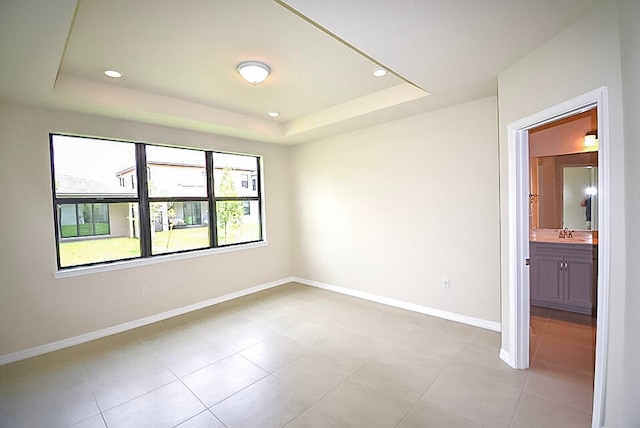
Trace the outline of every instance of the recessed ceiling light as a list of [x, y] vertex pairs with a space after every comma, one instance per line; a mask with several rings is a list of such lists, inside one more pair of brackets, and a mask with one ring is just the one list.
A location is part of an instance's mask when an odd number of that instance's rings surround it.
[[120, 72], [116, 70], [105, 70], [104, 73], [107, 76], [111, 78], [118, 78], [122, 77], [123, 74]]
[[386, 75], [388, 71], [386, 69], [378, 67], [379, 68], [375, 68], [370, 72], [376, 77], [382, 77]]
[[270, 111], [269, 113], [268, 111], [268, 115], [271, 117], [275, 118], [279, 116], [280, 115], [279, 112], [274, 111]]

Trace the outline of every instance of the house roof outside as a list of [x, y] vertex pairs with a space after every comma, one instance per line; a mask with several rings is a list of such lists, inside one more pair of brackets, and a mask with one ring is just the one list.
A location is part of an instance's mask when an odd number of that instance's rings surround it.
[[[205, 169], [205, 167], [199, 164], [187, 163], [169, 162], [151, 161], [147, 161], [147, 166], [172, 166], [179, 167], [194, 168]], [[116, 176], [119, 176], [135, 171], [135, 166], [131, 166], [116, 172]], [[256, 171], [252, 169], [245, 168], [241, 168], [233, 167], [232, 170], [237, 171], [255, 173]], [[214, 166], [214, 169], [220, 171], [224, 169], [224, 167]]]
[[80, 177], [68, 174], [56, 176], [55, 187], [57, 196], [62, 198], [67, 197], [107, 197], [111, 198], [118, 197], [136, 197], [137, 193], [133, 189], [129, 189], [120, 186], [116, 183], [106, 183], [84, 177]]

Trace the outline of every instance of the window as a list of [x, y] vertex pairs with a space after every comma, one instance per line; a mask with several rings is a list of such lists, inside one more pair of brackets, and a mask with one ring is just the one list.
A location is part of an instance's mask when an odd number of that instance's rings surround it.
[[58, 263], [59, 268], [64, 268], [238, 244], [262, 240], [261, 196], [255, 184], [248, 190], [249, 177], [254, 181], [259, 178], [260, 161], [257, 156], [231, 154], [191, 149], [57, 135], [51, 135], [51, 155]]
[[206, 169], [206, 155], [204, 151], [178, 148], [146, 145], [147, 183], [151, 215], [153, 223], [151, 231], [152, 254], [161, 254], [196, 249], [209, 248], [211, 242], [208, 222], [203, 222], [202, 213], [202, 204], [208, 209], [207, 176], [200, 173]]
[[238, 155], [219, 153], [213, 153], [214, 181], [216, 185], [214, 191], [214, 198], [217, 222], [217, 244], [221, 246], [261, 240], [262, 235], [260, 216], [247, 216], [245, 206], [249, 203], [249, 210], [259, 212], [260, 197], [258, 192], [247, 188], [242, 186], [237, 190], [234, 177], [240, 175], [242, 184], [243, 180], [242, 176], [246, 174], [248, 180], [249, 173], [258, 173], [258, 158], [254, 156]]
[[255, 192], [256, 188], [256, 179], [254, 176], [252, 179], [252, 190], [254, 190]]

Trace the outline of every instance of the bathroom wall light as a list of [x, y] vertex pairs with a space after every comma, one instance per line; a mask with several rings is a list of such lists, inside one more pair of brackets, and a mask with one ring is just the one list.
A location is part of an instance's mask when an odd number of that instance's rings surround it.
[[584, 140], [584, 146], [587, 147], [593, 147], [597, 145], [598, 144], [597, 131], [590, 131], [585, 135]]
[[244, 61], [237, 65], [237, 70], [240, 74], [246, 81], [255, 85], [262, 82], [267, 78], [271, 71], [270, 67], [266, 64], [258, 61]]

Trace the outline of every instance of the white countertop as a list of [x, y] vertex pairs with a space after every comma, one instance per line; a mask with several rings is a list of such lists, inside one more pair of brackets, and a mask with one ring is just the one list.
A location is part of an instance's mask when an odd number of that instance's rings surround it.
[[530, 242], [543, 242], [569, 244], [583, 244], [598, 245], [598, 231], [585, 231], [587, 230], [572, 231], [573, 238], [564, 238], [560, 237], [560, 229], [532, 229], [530, 232]]

